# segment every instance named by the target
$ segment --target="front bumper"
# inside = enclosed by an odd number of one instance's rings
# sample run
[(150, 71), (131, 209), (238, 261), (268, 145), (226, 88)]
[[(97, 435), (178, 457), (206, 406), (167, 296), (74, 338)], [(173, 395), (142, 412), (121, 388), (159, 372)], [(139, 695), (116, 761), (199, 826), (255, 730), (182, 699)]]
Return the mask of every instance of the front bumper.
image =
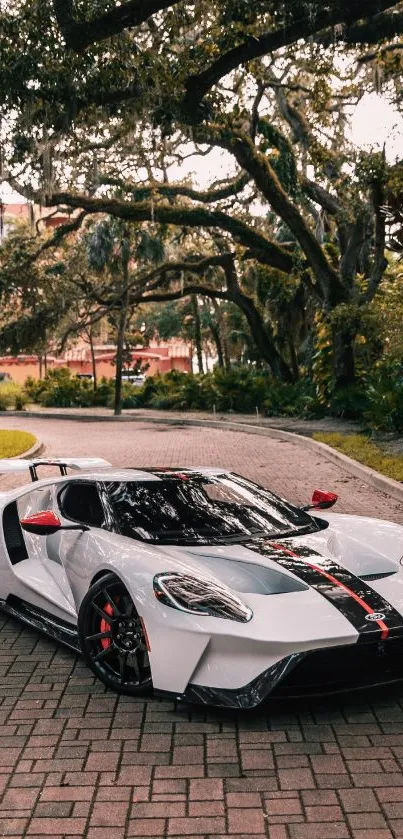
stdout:
[(318, 695), (329, 695), (399, 682), (403, 680), (403, 637), (386, 641), (363, 645), (357, 644), (323, 649), (290, 655), (269, 668), (243, 687), (235, 689), (223, 689), (193, 684), (189, 684), (183, 694), (169, 694), (162, 692), (164, 696), (195, 703), (235, 709), (253, 709), (262, 703), (268, 696), (277, 697), (306, 697)]

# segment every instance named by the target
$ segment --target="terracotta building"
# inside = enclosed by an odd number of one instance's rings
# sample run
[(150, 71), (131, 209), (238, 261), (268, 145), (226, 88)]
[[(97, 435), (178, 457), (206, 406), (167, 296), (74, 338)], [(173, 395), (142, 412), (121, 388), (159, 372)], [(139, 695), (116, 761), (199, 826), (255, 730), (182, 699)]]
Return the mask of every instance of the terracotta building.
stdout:
[[(191, 372), (191, 351), (190, 346), (180, 342), (174, 340), (149, 346), (136, 348), (132, 351), (132, 367), (140, 360), (143, 365), (147, 365), (146, 376), (167, 372), (174, 369), (186, 372)], [(15, 382), (23, 384), (28, 376), (38, 378), (44, 374), (44, 360), (34, 355), (20, 355), (16, 357), (6, 356), (0, 357), (0, 374), (8, 374)], [(46, 359), (46, 366), (47, 370), (68, 367), (73, 374), (92, 374), (92, 363), (89, 347), (82, 348), (78, 347), (68, 351), (61, 356), (48, 355)], [(117, 350), (108, 344), (95, 347), (96, 370), (98, 378), (105, 376), (111, 379), (115, 374), (115, 367), (114, 360)]]
[[(6, 356), (0, 357), (0, 374), (8, 374), (15, 382), (23, 384), (28, 376), (37, 378), (44, 374), (44, 368), (53, 369), (60, 367), (67, 367), (75, 374), (92, 374), (92, 368), (90, 346), (79, 339), (76, 346), (59, 356), (49, 354), (45, 361), (34, 355), (19, 355), (15, 357)], [(192, 368), (192, 354), (191, 345), (172, 339), (171, 341), (163, 342), (147, 347), (140, 346), (132, 351), (132, 367), (138, 361), (147, 366), (146, 375), (167, 372), (174, 369), (189, 373)], [(21, 201), (21, 203), (1, 204), (2, 236), (7, 235), (8, 227), (12, 219), (17, 219), (34, 224), (40, 218), (44, 225), (52, 228), (67, 222), (70, 218), (56, 209), (44, 208)], [(96, 369), (98, 378), (105, 376), (109, 378), (114, 377), (115, 373), (114, 361), (116, 350), (113, 344), (108, 343), (106, 332), (99, 344), (95, 347)]]

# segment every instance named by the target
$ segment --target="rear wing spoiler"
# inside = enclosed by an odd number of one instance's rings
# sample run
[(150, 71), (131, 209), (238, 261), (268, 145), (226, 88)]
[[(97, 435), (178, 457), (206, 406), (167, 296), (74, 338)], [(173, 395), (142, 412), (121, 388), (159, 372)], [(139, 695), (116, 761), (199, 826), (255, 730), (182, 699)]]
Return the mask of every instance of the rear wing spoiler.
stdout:
[(74, 470), (85, 470), (94, 468), (111, 467), (110, 463), (104, 459), (100, 458), (76, 458), (52, 458), (28, 459), (0, 459), (0, 474), (9, 474), (22, 472), (28, 469), (30, 473), (32, 481), (38, 481), (37, 467), (42, 466), (55, 466), (59, 468), (62, 476), (67, 475), (67, 469), (70, 468)]

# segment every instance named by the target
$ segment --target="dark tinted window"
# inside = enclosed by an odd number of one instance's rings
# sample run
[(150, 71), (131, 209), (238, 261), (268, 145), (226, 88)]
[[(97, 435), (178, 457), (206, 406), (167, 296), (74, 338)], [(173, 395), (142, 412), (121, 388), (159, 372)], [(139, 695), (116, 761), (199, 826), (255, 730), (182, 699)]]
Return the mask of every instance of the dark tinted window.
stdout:
[(232, 541), (241, 541), (255, 535), (272, 537), (299, 532), (312, 532), (326, 525), (272, 494), (237, 476), (226, 476), (213, 477), (181, 475), (141, 482), (110, 482), (106, 486), (117, 529), (124, 535), (153, 543), (208, 544)]
[(84, 482), (80, 483), (71, 483), (62, 491), (60, 499), (60, 507), (64, 516), (75, 521), (85, 524), (97, 527), (101, 527), (104, 522), (104, 513), (96, 485), (89, 483)]
[(17, 503), (14, 501), (4, 509), (3, 518), (3, 529), (6, 545), (10, 560), (13, 565), (23, 560), (28, 558), (28, 555), (18, 514)]

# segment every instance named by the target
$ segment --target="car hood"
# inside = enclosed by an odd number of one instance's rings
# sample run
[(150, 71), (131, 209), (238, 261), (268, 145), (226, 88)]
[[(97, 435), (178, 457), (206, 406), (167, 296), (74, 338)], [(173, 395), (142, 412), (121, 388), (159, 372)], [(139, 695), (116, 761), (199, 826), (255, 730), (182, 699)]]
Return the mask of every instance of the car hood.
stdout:
[(403, 556), (403, 527), (396, 524), (370, 518), (346, 515), (333, 514), (325, 516), (329, 526), (314, 533), (283, 538), (265, 539), (251, 538), (246, 542), (216, 546), (159, 546), (159, 550), (182, 562), (187, 560), (192, 564), (205, 564), (206, 560), (216, 560), (217, 575), (223, 560), (258, 563), (267, 567), (276, 567), (279, 550), (276, 545), (280, 544), (290, 551), (302, 549), (306, 557), (320, 557), (337, 563), (359, 578), (379, 577), (394, 574), (400, 569), (399, 563)]
[(164, 547), (163, 552), (176, 559), (176, 571), (195, 574), (201, 573), (224, 583), (247, 599), (259, 595), (283, 595), (292, 592), (294, 597), (310, 588), (328, 600), (338, 612), (348, 619), (360, 636), (365, 636), (365, 640), (384, 640), (403, 630), (403, 569), (399, 562), (403, 549), (403, 527), (371, 519), (363, 520), (358, 517), (329, 517), (329, 526), (315, 533), (275, 539), (255, 538), (241, 544), (210, 546)]

